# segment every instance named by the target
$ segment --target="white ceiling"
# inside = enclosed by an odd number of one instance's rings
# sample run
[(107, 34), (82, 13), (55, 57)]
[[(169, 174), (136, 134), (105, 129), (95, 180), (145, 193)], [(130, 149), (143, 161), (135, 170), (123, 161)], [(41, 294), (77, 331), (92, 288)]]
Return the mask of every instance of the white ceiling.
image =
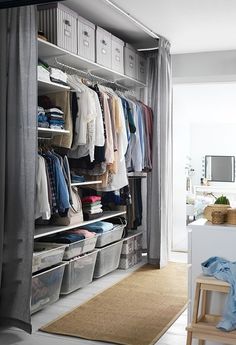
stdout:
[(112, 0), (112, 2), (119, 6), (145, 25), (155, 32), (169, 39), (172, 47), (170, 52), (175, 53), (184, 53), (210, 51), (227, 50), (236, 49), (236, 0)]

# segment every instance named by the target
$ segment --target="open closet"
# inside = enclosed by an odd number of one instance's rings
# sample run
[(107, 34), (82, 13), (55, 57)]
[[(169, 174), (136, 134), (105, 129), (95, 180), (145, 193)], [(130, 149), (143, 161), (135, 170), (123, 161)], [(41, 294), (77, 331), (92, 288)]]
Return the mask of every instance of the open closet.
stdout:
[[(118, 11), (108, 2), (80, 1), (57, 2), (16, 9), (14, 15), (20, 18), (31, 34), (24, 46), (20, 44), (21, 54), (28, 50), (30, 59), (26, 59), (24, 75), (31, 80), (25, 90), (25, 99), (21, 99), (24, 111), (30, 118), (25, 117), (19, 128), (28, 128), (20, 135), (21, 147), (17, 136), (14, 140), (15, 154), (19, 151), (19, 160), (12, 171), (12, 181), (16, 184), (17, 169), (21, 168), (19, 175), (23, 180), (23, 192), (18, 201), (20, 206), (16, 211), (16, 217), (10, 221), (11, 229), (6, 236), (3, 230), (1, 256), (12, 267), (11, 278), (2, 264), (2, 281), (7, 277), (8, 284), (15, 279), (14, 268), (18, 275), (16, 280), (19, 284), (11, 308), (7, 311), (6, 305), (10, 300), (5, 285), (1, 284), (1, 313), (0, 320), (3, 325), (8, 323), (31, 332), (30, 315), (58, 300), (60, 295), (68, 294), (119, 268), (126, 269), (133, 266), (142, 259), (142, 229), (146, 238), (144, 248), (147, 252), (149, 262), (158, 266), (167, 259), (168, 248), (160, 245), (161, 238), (169, 231), (170, 222), (161, 220), (162, 211), (160, 206), (169, 204), (169, 188), (160, 191), (160, 179), (164, 185), (171, 175), (161, 176), (170, 163), (163, 150), (161, 156), (156, 144), (157, 138), (170, 143), (169, 130), (161, 131), (171, 120), (166, 117), (164, 123), (156, 113), (170, 111), (170, 102), (157, 104), (155, 97), (162, 94), (156, 83), (166, 76), (158, 72), (158, 59), (162, 51), (169, 49), (169, 43), (160, 37), (163, 46), (151, 53), (141, 52), (138, 48), (158, 48), (157, 36), (149, 33)], [(24, 247), (11, 258), (9, 254), (15, 249), (11, 243), (7, 249), (6, 245), (14, 236), (13, 229), (18, 222), (20, 228), (18, 240)], [(29, 213), (22, 209), (23, 199), (27, 189), (25, 206)], [(24, 307), (18, 307), (24, 289)], [(9, 11), (9, 22), (5, 22), (6, 29), (14, 17)], [(16, 43), (18, 26), (16, 24), (14, 33)], [(14, 71), (21, 83), (21, 73)], [(108, 16), (101, 15), (101, 8)], [(6, 183), (5, 174), (1, 181)], [(32, 117), (35, 108), (36, 117)], [(20, 161), (24, 157), (24, 164)]]

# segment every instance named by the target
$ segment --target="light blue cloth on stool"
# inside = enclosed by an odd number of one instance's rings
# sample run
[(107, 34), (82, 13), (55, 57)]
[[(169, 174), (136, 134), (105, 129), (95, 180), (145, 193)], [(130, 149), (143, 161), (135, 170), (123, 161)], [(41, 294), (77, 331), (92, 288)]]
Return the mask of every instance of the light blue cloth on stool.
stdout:
[(232, 262), (220, 257), (211, 257), (201, 264), (203, 273), (204, 275), (213, 276), (218, 279), (230, 283), (230, 292), (227, 297), (224, 309), (223, 316), (222, 320), (218, 323), (217, 328), (226, 331), (231, 331), (236, 329), (236, 262)]

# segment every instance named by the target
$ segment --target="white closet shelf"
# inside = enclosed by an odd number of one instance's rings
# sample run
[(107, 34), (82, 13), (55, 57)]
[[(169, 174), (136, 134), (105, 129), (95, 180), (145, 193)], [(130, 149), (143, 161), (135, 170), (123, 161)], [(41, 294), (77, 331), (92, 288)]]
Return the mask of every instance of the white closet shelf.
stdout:
[(125, 75), (105, 67), (99, 64), (86, 59), (68, 51), (42, 39), (38, 39), (38, 46), (39, 58), (53, 66), (58, 67), (58, 66), (54, 58), (58, 58), (58, 61), (67, 65), (83, 71), (85, 72), (89, 72), (96, 76), (106, 79), (112, 82), (117, 82), (121, 85), (128, 88), (141, 87), (145, 87), (145, 84), (137, 80)]
[(96, 180), (98, 181), (88, 181), (75, 183), (71, 183), (71, 186), (80, 186), (89, 185), (100, 184), (103, 182), (100, 180)]
[(54, 135), (63, 134), (67, 134), (71, 132), (68, 130), (57, 129), (45, 128), (38, 127), (38, 131), (39, 133), (43, 133), (47, 134), (46, 133)]
[(69, 230), (86, 225), (90, 224), (107, 219), (126, 214), (126, 211), (105, 211), (101, 217), (92, 220), (86, 221), (76, 224), (65, 226), (49, 226), (51, 225), (43, 226), (37, 226), (36, 225), (34, 239), (38, 238), (65, 231)]
[(70, 87), (61, 84), (48, 81), (44, 81), (39, 79), (38, 82), (38, 94), (41, 95), (48, 93), (56, 92), (66, 90), (70, 90)]
[(130, 172), (126, 175), (128, 175), (128, 177), (135, 177), (146, 178), (147, 177), (147, 173), (145, 172)]

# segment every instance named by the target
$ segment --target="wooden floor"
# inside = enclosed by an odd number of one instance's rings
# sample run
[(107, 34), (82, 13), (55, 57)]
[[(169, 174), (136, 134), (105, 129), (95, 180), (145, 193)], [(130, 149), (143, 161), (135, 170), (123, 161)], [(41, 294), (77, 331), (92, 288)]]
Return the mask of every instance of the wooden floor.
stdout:
[[(17, 344), (26, 345), (92, 345), (106, 345), (110, 343), (90, 341), (77, 338), (59, 336), (43, 333), (38, 331), (39, 327), (53, 320), (62, 314), (83, 303), (90, 298), (124, 278), (143, 264), (145, 263), (145, 258), (144, 256), (142, 264), (138, 265), (128, 270), (117, 270), (101, 278), (94, 281), (86, 287), (59, 299), (59, 301), (47, 308), (37, 313), (32, 317), (33, 331), (32, 335), (29, 335), (22, 331), (13, 328), (9, 329), (0, 329), (0, 345), (13, 345)], [(186, 333), (185, 329), (187, 322), (187, 311), (185, 311), (172, 326), (155, 345), (186, 345)], [(187, 255), (183, 253), (172, 253), (171, 261), (180, 262), (187, 262)]]

